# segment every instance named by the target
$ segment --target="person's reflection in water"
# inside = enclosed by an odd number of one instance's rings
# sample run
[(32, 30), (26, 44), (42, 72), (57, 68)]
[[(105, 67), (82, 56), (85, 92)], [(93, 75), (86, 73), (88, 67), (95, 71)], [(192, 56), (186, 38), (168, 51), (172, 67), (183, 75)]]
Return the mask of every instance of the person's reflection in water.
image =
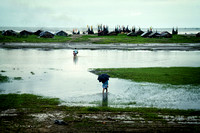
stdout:
[(73, 56), (73, 60), (74, 64), (77, 64), (78, 60), (78, 56)]
[(102, 93), (102, 106), (107, 107), (108, 105), (108, 92), (104, 93)]

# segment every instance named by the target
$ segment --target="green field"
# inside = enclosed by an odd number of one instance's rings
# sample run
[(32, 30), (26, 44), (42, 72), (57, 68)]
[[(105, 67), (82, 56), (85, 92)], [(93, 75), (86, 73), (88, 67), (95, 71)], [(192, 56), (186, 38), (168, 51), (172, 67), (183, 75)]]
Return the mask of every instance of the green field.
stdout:
[(81, 42), (97, 44), (101, 44), (120, 43), (131, 43), (135, 44), (135, 43), (139, 44), (144, 43), (200, 43), (200, 38), (193, 36), (177, 35), (173, 35), (173, 37), (171, 38), (144, 38), (139, 36), (135, 37), (131, 37), (124, 34), (119, 34), (116, 36), (106, 36), (88, 35), (73, 35), (65, 37), (61, 36), (56, 36), (53, 38), (39, 38), (39, 37), (35, 35), (23, 36), (4, 36), (0, 35), (0, 42), (4, 43), (9, 42), (18, 42), (37, 43), (44, 43), (63, 42)]
[(28, 108), (39, 109), (43, 107), (50, 106), (54, 106), (59, 104), (60, 102), (58, 98), (49, 98), (35, 95), (29, 94), (0, 94), (0, 101), (1, 101), (0, 105), (0, 109), (4, 109), (17, 108)]
[(4, 36), (0, 35), (0, 42), (7, 42), (7, 43), (11, 42), (9, 43), (14, 42), (22, 42), (37, 43), (49, 43), (53, 42), (51, 43), (56, 42), (65, 42), (71, 39), (68, 37), (56, 36), (53, 38), (39, 38), (39, 37), (35, 35), (23, 36)]
[(108, 68), (98, 69), (94, 69), (94, 73), (98, 74), (102, 73), (106, 73), (110, 75), (111, 77), (116, 78), (129, 79), (136, 82), (148, 82), (164, 84), (181, 85), (191, 84), (195, 85), (199, 85), (200, 83), (200, 67), (159, 67), (156, 67), (152, 68)]

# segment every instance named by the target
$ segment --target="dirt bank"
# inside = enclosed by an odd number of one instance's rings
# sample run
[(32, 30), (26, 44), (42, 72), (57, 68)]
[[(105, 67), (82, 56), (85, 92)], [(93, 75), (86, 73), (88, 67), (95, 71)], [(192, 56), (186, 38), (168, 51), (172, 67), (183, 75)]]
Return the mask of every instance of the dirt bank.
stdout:
[(29, 48), (48, 49), (72, 49), (76, 47), (76, 48), (81, 49), (90, 49), (94, 50), (103, 49), (122, 50), (152, 50), (150, 51), (157, 50), (173, 50), (190, 51), (196, 51), (200, 50), (200, 43), (190, 44), (192, 43), (184, 43), (176, 44), (172, 43), (166, 44), (159, 43), (151, 44), (123, 44), (119, 43), (115, 44), (100, 44), (82, 43), (0, 43), (0, 48), (17, 49)]

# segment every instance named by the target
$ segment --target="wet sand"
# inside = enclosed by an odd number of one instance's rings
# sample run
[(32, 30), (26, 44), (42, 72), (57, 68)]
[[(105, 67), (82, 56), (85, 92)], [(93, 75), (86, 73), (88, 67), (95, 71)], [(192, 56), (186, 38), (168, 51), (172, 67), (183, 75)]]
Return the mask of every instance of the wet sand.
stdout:
[(107, 44), (94, 44), (83, 42), (85, 43), (0, 43), (0, 48), (17, 49), (29, 48), (48, 49), (72, 49), (76, 48), (81, 49), (89, 49), (94, 50), (103, 49), (122, 50), (152, 50), (150, 51), (159, 50), (171, 50), (190, 51), (196, 51), (200, 50), (200, 43), (165, 43), (167, 44), (157, 43), (139, 44), (125, 44), (121, 43)]

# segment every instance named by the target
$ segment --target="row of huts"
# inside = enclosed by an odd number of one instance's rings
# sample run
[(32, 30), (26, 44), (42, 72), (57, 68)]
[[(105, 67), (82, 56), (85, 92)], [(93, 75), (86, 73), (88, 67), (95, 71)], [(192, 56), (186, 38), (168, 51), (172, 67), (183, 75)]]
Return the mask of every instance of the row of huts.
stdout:
[(108, 27), (109, 26), (105, 26), (99, 25), (98, 28), (98, 36), (111, 35), (123, 34), (127, 34), (127, 36), (137, 36), (153, 38), (159, 37), (170, 38), (172, 37), (172, 35), (178, 34), (178, 27), (176, 30), (172, 29), (172, 34), (167, 31), (164, 31), (160, 33), (156, 32), (158, 31), (154, 32), (153, 31), (151, 27), (149, 28), (151, 29), (149, 29), (145, 32), (140, 29), (140, 27), (136, 32), (136, 28), (134, 27), (133, 26), (131, 30), (127, 27), (129, 26), (125, 27), (124, 26), (120, 27), (120, 26), (115, 27), (115, 30), (111, 32), (109, 32)]
[(54, 34), (48, 31), (37, 30), (36, 32), (26, 31), (28, 30), (22, 30), (22, 31), (18, 33), (12, 30), (5, 30), (7, 31), (2, 31), (2, 35), (7, 36), (25, 36), (32, 35), (36, 35), (40, 37), (49, 38), (53, 38), (55, 35), (60, 36), (68, 36), (68, 33), (67, 33), (63, 31), (62, 30)]
[[(171, 38), (172, 36), (173, 35), (178, 34), (178, 28), (174, 29), (173, 27), (172, 31), (172, 34), (167, 31), (166, 31), (159, 33), (156, 31), (157, 32), (153, 32), (151, 26), (147, 31), (147, 32), (142, 31), (139, 27), (138, 31), (137, 32), (135, 27), (131, 27), (133, 28), (130, 30), (127, 25), (127, 27), (123, 26), (119, 27), (121, 26), (116, 26), (114, 31), (109, 32), (108, 27), (109, 26), (102, 25), (98, 25), (98, 36), (113, 35), (123, 34), (127, 34), (127, 36), (137, 36), (148, 37), (152, 38), (159, 37)], [(92, 26), (91, 27), (91, 28), (88, 26), (87, 25), (88, 29), (86, 33), (90, 34), (94, 34), (94, 32)]]
[[(98, 25), (98, 27), (97, 32), (98, 36), (103, 36), (112, 35), (125, 34), (128, 36), (139, 36), (147, 38), (156, 38), (158, 37), (171, 38), (173, 34), (174, 35), (178, 34), (178, 28), (174, 29), (174, 27), (172, 30), (172, 34), (167, 31), (159, 32), (156, 31), (154, 32), (151, 27), (146, 31), (147, 32), (141, 30), (140, 27), (136, 32), (136, 28), (134, 27), (133, 26), (131, 30), (127, 27), (122, 26), (122, 27), (119, 26), (115, 27), (114, 31), (109, 32), (108, 27), (109, 26), (102, 25)], [(68, 33), (67, 33), (63, 31), (62, 30), (54, 34), (48, 31), (36, 30), (38, 31), (33, 32), (25, 30), (22, 30), (22, 31), (18, 33), (12, 30), (5, 30), (7, 31), (2, 31), (2, 35), (7, 36), (21, 36), (36, 35), (40, 37), (47, 38), (53, 38), (55, 35), (60, 36), (68, 36)], [(87, 31), (84, 31), (83, 34), (95, 34), (92, 26), (87, 26)], [(73, 28), (72, 34), (80, 34), (80, 31), (76, 29), (74, 30)], [(200, 37), (200, 32), (196, 34), (196, 37)]]

